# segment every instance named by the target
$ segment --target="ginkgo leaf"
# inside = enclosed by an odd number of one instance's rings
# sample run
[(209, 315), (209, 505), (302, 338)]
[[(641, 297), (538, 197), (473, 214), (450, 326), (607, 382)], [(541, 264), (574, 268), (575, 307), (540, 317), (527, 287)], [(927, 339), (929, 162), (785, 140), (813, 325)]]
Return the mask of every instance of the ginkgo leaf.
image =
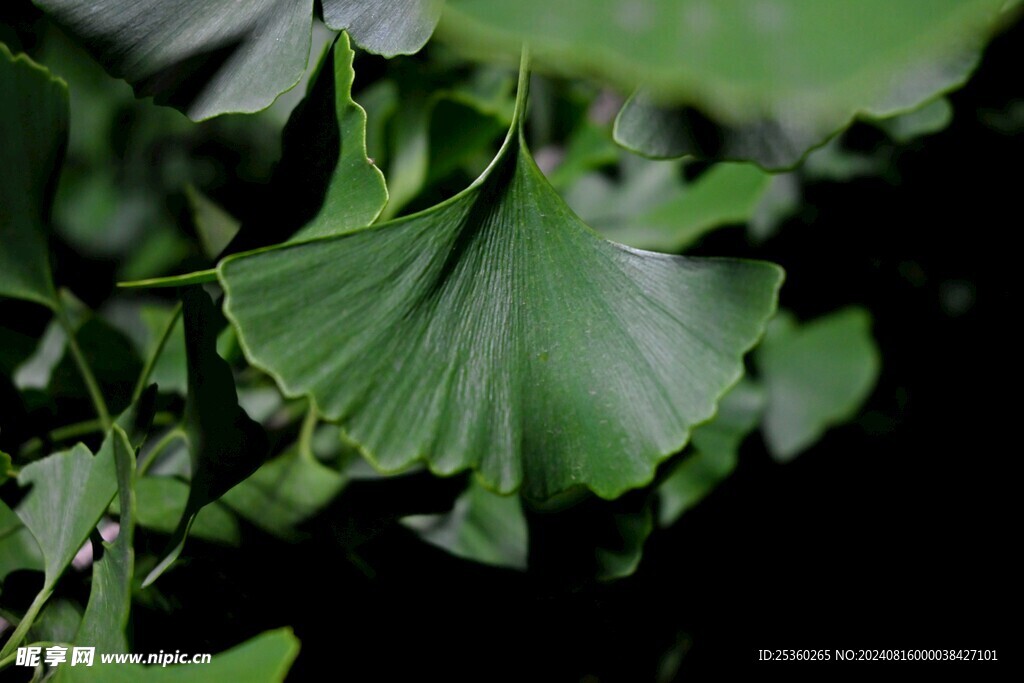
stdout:
[(207, 293), (198, 286), (182, 289), (188, 376), (188, 388), (185, 413), (185, 427), (191, 464), (191, 484), (188, 498), (178, 526), (169, 543), (169, 551), (145, 579), (144, 585), (149, 585), (165, 571), (179, 555), (198, 512), (254, 472), (266, 458), (269, 446), (266, 434), (260, 424), (251, 419), (240, 406), (230, 366), (217, 354), (216, 345), (222, 319)]
[(257, 471), (226, 493), (222, 499), (223, 503), (259, 528), (284, 539), (294, 540), (303, 537), (296, 527), (322, 509), (343, 489), (347, 481), (346, 477), (316, 460), (312, 455), (293, 449), (264, 463)]
[(0, 295), (34, 301), (53, 308), (57, 306), (57, 295), (52, 280), (48, 244), (51, 204), (67, 140), (69, 107), (67, 85), (24, 55), (13, 56), (6, 46), (0, 42), (0, 93), (4, 94), (0, 108), (0, 199)]
[(755, 355), (756, 365), (766, 392), (767, 404), (763, 427), (766, 442), (773, 456), (782, 461), (790, 460), (816, 441), (830, 427), (852, 417), (869, 395), (876, 382), (880, 369), (879, 353), (871, 334), (871, 317), (864, 309), (849, 308), (800, 325), (789, 315), (780, 315), (772, 324), (770, 331)]
[(658, 487), (659, 503), (659, 524), (667, 526), (677, 521), (682, 514), (700, 501), (733, 472), (737, 464), (740, 446), (747, 435), (756, 428), (764, 410), (765, 402), (764, 394), (759, 386), (744, 378), (721, 400), (718, 413), (713, 420), (695, 429), (692, 438), (692, 450), (668, 475)]
[(527, 567), (528, 533), (520, 499), (516, 496), (502, 496), (489, 491), (476, 482), (472, 482), (465, 492), (456, 500), (452, 510), (444, 514), (414, 515), (403, 518), (401, 523), (413, 530), (425, 541), (443, 549), (456, 556), (486, 564), (523, 570)]
[(719, 227), (746, 222), (754, 216), (771, 183), (772, 176), (750, 164), (723, 163), (715, 165), (692, 182), (684, 182), (679, 162), (651, 162), (628, 155), (622, 161), (617, 183), (598, 172), (584, 176), (565, 192), (566, 201), (583, 219), (606, 237), (634, 247), (676, 253), (690, 246), (706, 233)]
[(18, 484), (29, 489), (15, 510), (21, 521), (37, 542), (43, 558), (44, 580), (43, 585), (17, 627), (0, 651), (0, 659), (5, 658), (18, 646), (52, 593), (57, 582), (94, 529), (117, 491), (115, 450), (119, 447), (113, 430), (94, 457), (84, 444), (78, 444), (71, 450), (54, 454), (23, 467), (18, 476)]
[(486, 485), (503, 493), (522, 488), (533, 499), (582, 485), (609, 499), (651, 480), (657, 463), (683, 446), (692, 427), (712, 416), (718, 397), (742, 374), (742, 356), (756, 341), (773, 311), (783, 272), (773, 264), (725, 259), (690, 259), (639, 251), (603, 240), (577, 218), (545, 180), (526, 148), (522, 130), (526, 71), (522, 71), (513, 127), (493, 163), (469, 189), (429, 210), (357, 232), (233, 256), (222, 261), (217, 271), (226, 293), (225, 310), (251, 363), (270, 372), (288, 396), (311, 395), (321, 416), (338, 422), (382, 470), (398, 470), (420, 459), (441, 475), (473, 467)]
[(322, 0), (323, 18), (328, 27), (337, 30), (347, 30), (356, 44), (368, 51), (388, 57), (403, 54), (413, 54), (419, 51), (430, 38), (439, 19), (444, 5), (444, 0)]
[(118, 0), (35, 0), (37, 4), (114, 75), (130, 82), (139, 97), (154, 95), (157, 102), (171, 104), (196, 121), (231, 112), (256, 112), (269, 106), (278, 95), (297, 84), (306, 68), (311, 42), (313, 0), (252, 0), (242, 5), (235, 0), (138, 0), (127, 4)]
[[(526, 41), (539, 62), (560, 73), (599, 75), (627, 89), (642, 85), (664, 107), (692, 106), (721, 126), (720, 149), (696, 149), (717, 158), (751, 160), (772, 168), (791, 166), (811, 147), (821, 144), (859, 114), (885, 117), (913, 109), (943, 92), (961, 85), (977, 63), (984, 42), (996, 26), (1004, 0), (835, 0), (829, 2), (722, 0), (533, 0), (448, 0), (438, 36), (457, 43), (481, 59), (512, 54)], [(641, 118), (639, 126), (621, 126), (617, 137), (632, 149), (646, 149), (644, 139), (660, 147), (658, 119)], [(690, 130), (668, 134), (692, 142), (709, 142)]]
[[(263, 633), (226, 651), (213, 655), (209, 662), (195, 665), (188, 656), (188, 662), (170, 665), (163, 662), (151, 665), (102, 662), (97, 655), (92, 666), (59, 666), (58, 671), (60, 683), (220, 683), (224, 681), (243, 681), (247, 683), (282, 683), (299, 651), (299, 642), (288, 627)], [(174, 657), (169, 651), (166, 656)]]
[(117, 538), (110, 542), (102, 542), (102, 556), (93, 564), (90, 595), (74, 640), (76, 644), (96, 647), (107, 652), (128, 652), (128, 642), (125, 634), (131, 605), (131, 591), (135, 565), (133, 544), (135, 521), (135, 453), (125, 432), (115, 425), (111, 434), (118, 488), (119, 514)]
[(282, 157), (267, 192), (269, 213), (283, 204), (293, 207), (287, 221), (245, 223), (227, 249), (231, 252), (297, 239), (338, 234), (369, 225), (378, 217), (388, 201), (388, 192), (381, 172), (366, 154), (366, 112), (352, 99), (351, 90), (354, 78), (353, 64), (354, 54), (346, 34), (342, 33), (320, 66), (307, 95), (292, 113), (283, 133)]

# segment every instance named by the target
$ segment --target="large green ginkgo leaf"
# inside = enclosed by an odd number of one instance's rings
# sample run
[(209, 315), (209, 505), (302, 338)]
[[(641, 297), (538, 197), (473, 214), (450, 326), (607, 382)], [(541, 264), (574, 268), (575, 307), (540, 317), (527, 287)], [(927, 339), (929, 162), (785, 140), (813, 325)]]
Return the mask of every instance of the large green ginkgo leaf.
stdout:
[(439, 19), (445, 0), (322, 0), (324, 21), (331, 28), (338, 30), (347, 29), (356, 44), (368, 51), (390, 57), (400, 54), (412, 54), (419, 51), (430, 38)]
[(338, 421), (381, 469), (398, 470), (420, 458), (442, 475), (473, 467), (487, 486), (506, 493), (522, 485), (526, 495), (539, 499), (581, 485), (609, 499), (650, 480), (657, 463), (683, 446), (692, 427), (712, 416), (718, 398), (742, 375), (742, 355), (756, 342), (775, 306), (782, 271), (772, 264), (724, 259), (690, 259), (640, 251), (603, 240), (571, 212), (543, 177), (526, 148), (522, 128), (525, 93), (524, 70), (512, 129), (492, 165), (466, 191), (429, 210), (353, 233), (238, 255), (222, 261), (217, 271), (226, 293), (225, 307), (251, 363), (272, 373), (287, 395), (311, 395), (321, 416)]
[(231, 112), (256, 112), (269, 106), (279, 94), (295, 86), (305, 71), (311, 43), (313, 0), (250, 0), (242, 4), (234, 0), (134, 0), (35, 0), (57, 23), (93, 55), (111, 73), (130, 82), (138, 96), (154, 95), (158, 102), (171, 104), (196, 121)]
[[(996, 24), (1005, 0), (830, 0), (826, 3), (803, 0), (567, 0), (448, 0), (438, 35), (464, 46), (481, 58), (514, 51), (526, 40), (537, 60), (555, 71), (597, 74), (628, 89), (642, 85), (659, 105), (692, 105), (724, 127), (720, 149), (694, 149), (692, 131), (659, 131), (659, 116), (637, 116), (639, 125), (620, 126), (616, 136), (626, 146), (662, 157), (698, 151), (717, 158), (752, 159), (770, 167), (793, 165), (811, 146), (819, 145), (859, 113), (882, 117), (913, 109), (944, 91), (961, 85), (977, 62), (983, 43)], [(667, 155), (659, 137), (665, 134), (687, 144)]]
[(15, 58), (5, 45), (0, 43), (0, 179), (0, 295), (32, 300), (54, 308), (57, 296), (52, 281), (47, 240), (50, 206), (67, 140), (68, 118), (68, 92), (65, 84), (22, 54)]

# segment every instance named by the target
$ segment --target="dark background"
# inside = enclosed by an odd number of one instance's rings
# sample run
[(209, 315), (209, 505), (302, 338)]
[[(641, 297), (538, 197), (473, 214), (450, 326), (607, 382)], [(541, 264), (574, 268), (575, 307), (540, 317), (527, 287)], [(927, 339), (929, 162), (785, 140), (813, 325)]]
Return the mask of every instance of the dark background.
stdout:
[[(737, 473), (672, 528), (653, 534), (636, 575), (610, 585), (578, 580), (559, 570), (558, 549), (544, 558), (545, 570), (524, 574), (485, 568), (452, 558), (399, 528), (368, 523), (378, 534), (351, 552), (346, 530), (327, 522), (312, 529), (313, 541), (290, 546), (249, 530), (241, 551), (197, 547), (197, 557), (160, 580), (169, 604), (135, 607), (135, 651), (220, 651), (265, 628), (292, 624), (304, 647), (289, 680), (396, 680), (435, 675), (445, 680), (624, 681), (716, 679), (730, 671), (830, 676), (843, 671), (866, 675), (949, 671), (968, 681), (998, 673), (1020, 653), (1009, 624), (1018, 618), (1017, 582), (1020, 572), (1009, 551), (1020, 542), (1010, 472), (1020, 388), (1012, 322), (1019, 314), (1017, 258), (1009, 239), (1020, 227), (1022, 137), (993, 128), (987, 114), (1024, 100), (1024, 29), (1019, 25), (993, 41), (971, 83), (951, 96), (955, 114), (951, 127), (894, 153), (887, 177), (807, 185), (803, 210), (761, 247), (753, 250), (736, 230), (716, 234), (701, 247), (703, 253), (751, 255), (781, 263), (788, 275), (781, 302), (805, 319), (854, 303), (870, 309), (883, 361), (881, 380), (859, 419), (835, 430), (790, 465), (774, 464), (756, 435), (745, 441)], [(756, 662), (758, 649), (874, 649), (996, 648), (1001, 663)], [(384, 492), (369, 483), (337, 505), (331, 514), (367, 516), (456, 491), (458, 482), (413, 482)], [(849, 145), (871, 151), (878, 135), (860, 125), (846, 135)]]

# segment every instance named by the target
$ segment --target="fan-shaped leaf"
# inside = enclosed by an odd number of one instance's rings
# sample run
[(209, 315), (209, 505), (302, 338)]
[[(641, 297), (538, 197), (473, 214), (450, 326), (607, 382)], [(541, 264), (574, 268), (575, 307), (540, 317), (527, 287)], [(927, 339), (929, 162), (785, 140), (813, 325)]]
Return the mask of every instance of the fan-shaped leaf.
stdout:
[(138, 96), (155, 96), (157, 102), (171, 104), (196, 121), (231, 112), (256, 112), (269, 106), (279, 94), (296, 85), (305, 70), (310, 49), (313, 0), (251, 0), (243, 4), (233, 0), (138, 0), (128, 3), (117, 0), (35, 0), (37, 4), (113, 74), (130, 82)]
[(871, 318), (863, 309), (850, 308), (798, 326), (790, 316), (781, 316), (772, 324), (771, 331), (757, 351), (755, 358), (767, 396), (767, 404), (763, 427), (766, 440), (772, 454), (779, 460), (790, 460), (816, 441), (829, 427), (851, 418), (874, 387), (880, 368), (879, 354), (870, 332)]
[(321, 416), (338, 421), (381, 468), (396, 471), (421, 458), (440, 474), (474, 467), (487, 485), (505, 493), (523, 485), (527, 496), (542, 498), (578, 485), (610, 498), (650, 480), (658, 462), (685, 444), (690, 428), (711, 416), (718, 397), (742, 374), (741, 355), (755, 343), (773, 309), (782, 271), (771, 264), (717, 259), (689, 259), (639, 251), (603, 240), (574, 215), (545, 180), (525, 147), (521, 126), (526, 91), (521, 80), (517, 117), (502, 149), (487, 171), (466, 191), (427, 211), (357, 232), (230, 257), (218, 267), (226, 293), (225, 309), (251, 362), (273, 374), (287, 395), (311, 395)]
[(13, 56), (6, 46), (0, 43), (0, 93), (4, 94), (0, 108), (0, 253), (0, 295), (30, 300), (55, 308), (57, 296), (52, 280), (47, 239), (51, 203), (67, 141), (68, 119), (68, 94), (66, 85), (24, 55)]
[[(671, 150), (671, 156), (699, 152), (718, 158), (753, 160), (772, 168), (791, 166), (810, 148), (820, 144), (860, 113), (880, 117), (911, 110), (939, 94), (962, 84), (977, 62), (980, 51), (1003, 6), (1004, 0), (832, 0), (824, 3), (799, 0), (564, 0), (448, 0), (439, 35), (464, 45), (482, 57), (515, 52), (524, 41), (539, 61), (559, 72), (598, 74), (625, 87), (644, 86), (658, 105), (691, 105), (723, 127), (721, 137), (706, 139), (698, 128), (667, 132), (673, 143), (685, 142), (688, 146)], [(620, 125), (617, 138), (631, 148), (665, 156), (658, 119), (642, 116), (638, 125)]]
[(445, 0), (322, 0), (324, 21), (330, 28), (348, 31), (356, 44), (368, 51), (390, 57), (401, 54), (412, 54), (418, 52), (430, 38), (439, 19)]

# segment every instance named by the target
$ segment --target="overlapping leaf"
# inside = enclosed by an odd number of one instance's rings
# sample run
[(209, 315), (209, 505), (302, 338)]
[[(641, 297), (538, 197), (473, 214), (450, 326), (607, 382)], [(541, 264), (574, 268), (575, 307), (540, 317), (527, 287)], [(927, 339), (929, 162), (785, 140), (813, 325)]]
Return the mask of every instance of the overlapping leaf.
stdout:
[(342, 33), (324, 61), (306, 97), (294, 111), (284, 131), (282, 160), (275, 172), (269, 193), (268, 214), (273, 215), (283, 204), (292, 207), (285, 219), (244, 225), (229, 247), (233, 251), (295, 239), (338, 234), (369, 225), (381, 212), (389, 198), (382, 173), (366, 155), (366, 112), (350, 97), (354, 74), (352, 66), (354, 55), (347, 36)]
[(583, 219), (608, 238), (639, 248), (676, 253), (690, 246), (706, 233), (721, 226), (746, 222), (753, 217), (772, 180), (770, 175), (750, 164), (725, 163), (716, 165), (691, 183), (684, 182), (679, 164), (649, 162), (630, 156), (622, 160), (618, 182), (598, 173), (585, 175), (565, 192), (566, 201)]
[(66, 85), (23, 55), (13, 56), (6, 46), (0, 43), (0, 92), (4, 95), (0, 110), (0, 202), (0, 295), (30, 300), (52, 307), (56, 306), (57, 295), (52, 282), (47, 239), (51, 204), (67, 140), (68, 118), (68, 95)]
[(445, 550), (456, 556), (486, 564), (525, 570), (527, 563), (528, 540), (526, 523), (518, 496), (502, 496), (489, 491), (476, 482), (472, 483), (456, 501), (451, 512), (434, 515), (414, 515), (403, 518), (402, 523), (417, 532), (424, 540)]
[(216, 347), (220, 316), (208, 295), (199, 286), (182, 289), (188, 374), (188, 392), (186, 404), (185, 428), (188, 438), (191, 463), (191, 487), (182, 517), (171, 539), (169, 552), (147, 577), (145, 583), (151, 583), (172, 564), (182, 550), (190, 528), (200, 510), (247, 477), (266, 459), (268, 448), (267, 437), (259, 423), (252, 420), (238, 404), (238, 399), (230, 367), (217, 353)]
[(419, 51), (430, 38), (439, 19), (445, 0), (322, 0), (324, 21), (330, 27), (337, 30), (347, 29), (358, 46), (368, 51), (390, 57), (401, 54), (412, 54)]
[(722, 0), (565, 0), (555, 3), (545, 0), (448, 0), (439, 35), (465, 46), (481, 57), (514, 52), (525, 40), (539, 61), (560, 72), (598, 74), (628, 89), (643, 84), (658, 105), (691, 105), (723, 127), (724, 132), (709, 140), (693, 128), (662, 130), (658, 116), (637, 116), (640, 125), (620, 125), (619, 138), (628, 147), (666, 156), (661, 130), (674, 146), (670, 155), (699, 152), (720, 158), (751, 159), (771, 168), (791, 166), (811, 147), (820, 144), (859, 113), (886, 116), (912, 109), (942, 92), (961, 85), (976, 63), (981, 49), (1004, 4), (1003, 0), (905, 0), (895, 4), (882, 0), (835, 0), (828, 2)]
[(580, 485), (608, 498), (649, 481), (658, 462), (685, 444), (690, 428), (711, 416), (718, 397), (741, 375), (741, 355), (755, 343), (773, 309), (782, 271), (767, 263), (674, 257), (639, 251), (602, 240), (567, 208), (537, 169), (521, 136), (525, 91), (521, 81), (516, 120), (498, 156), (481, 178), (463, 193), (427, 211), (350, 234), (300, 243), (227, 258), (218, 269), (226, 294), (225, 311), (236, 327), (250, 362), (271, 372), (288, 395), (312, 395), (322, 416), (339, 422), (381, 468), (395, 471), (421, 458), (440, 474), (474, 467), (489, 486), (505, 493), (522, 485), (527, 496), (541, 498)]
[(764, 393), (759, 387), (745, 378), (721, 400), (718, 413), (713, 420), (695, 429), (692, 438), (692, 450), (669, 474), (657, 489), (659, 496), (659, 523), (664, 526), (672, 524), (687, 510), (695, 505), (731, 474), (737, 465), (740, 446), (745, 437), (756, 428), (764, 409)]
[(132, 582), (134, 575), (135, 558), (133, 545), (135, 521), (135, 454), (124, 431), (119, 427), (114, 427), (112, 434), (120, 513), (117, 538), (110, 542), (102, 542), (102, 557), (93, 563), (90, 597), (74, 640), (77, 644), (94, 647), (107, 652), (128, 652), (128, 643), (125, 632), (130, 611)]
[(197, 3), (186, 0), (142, 0), (126, 4), (118, 0), (35, 0), (37, 4), (105, 66), (109, 72), (130, 82), (139, 96), (155, 96), (158, 102), (171, 104), (196, 121), (231, 112), (256, 112), (269, 106), (280, 93), (293, 87), (305, 72), (310, 46), (313, 0), (255, 0), (241, 5), (234, 0), (206, 0)]

